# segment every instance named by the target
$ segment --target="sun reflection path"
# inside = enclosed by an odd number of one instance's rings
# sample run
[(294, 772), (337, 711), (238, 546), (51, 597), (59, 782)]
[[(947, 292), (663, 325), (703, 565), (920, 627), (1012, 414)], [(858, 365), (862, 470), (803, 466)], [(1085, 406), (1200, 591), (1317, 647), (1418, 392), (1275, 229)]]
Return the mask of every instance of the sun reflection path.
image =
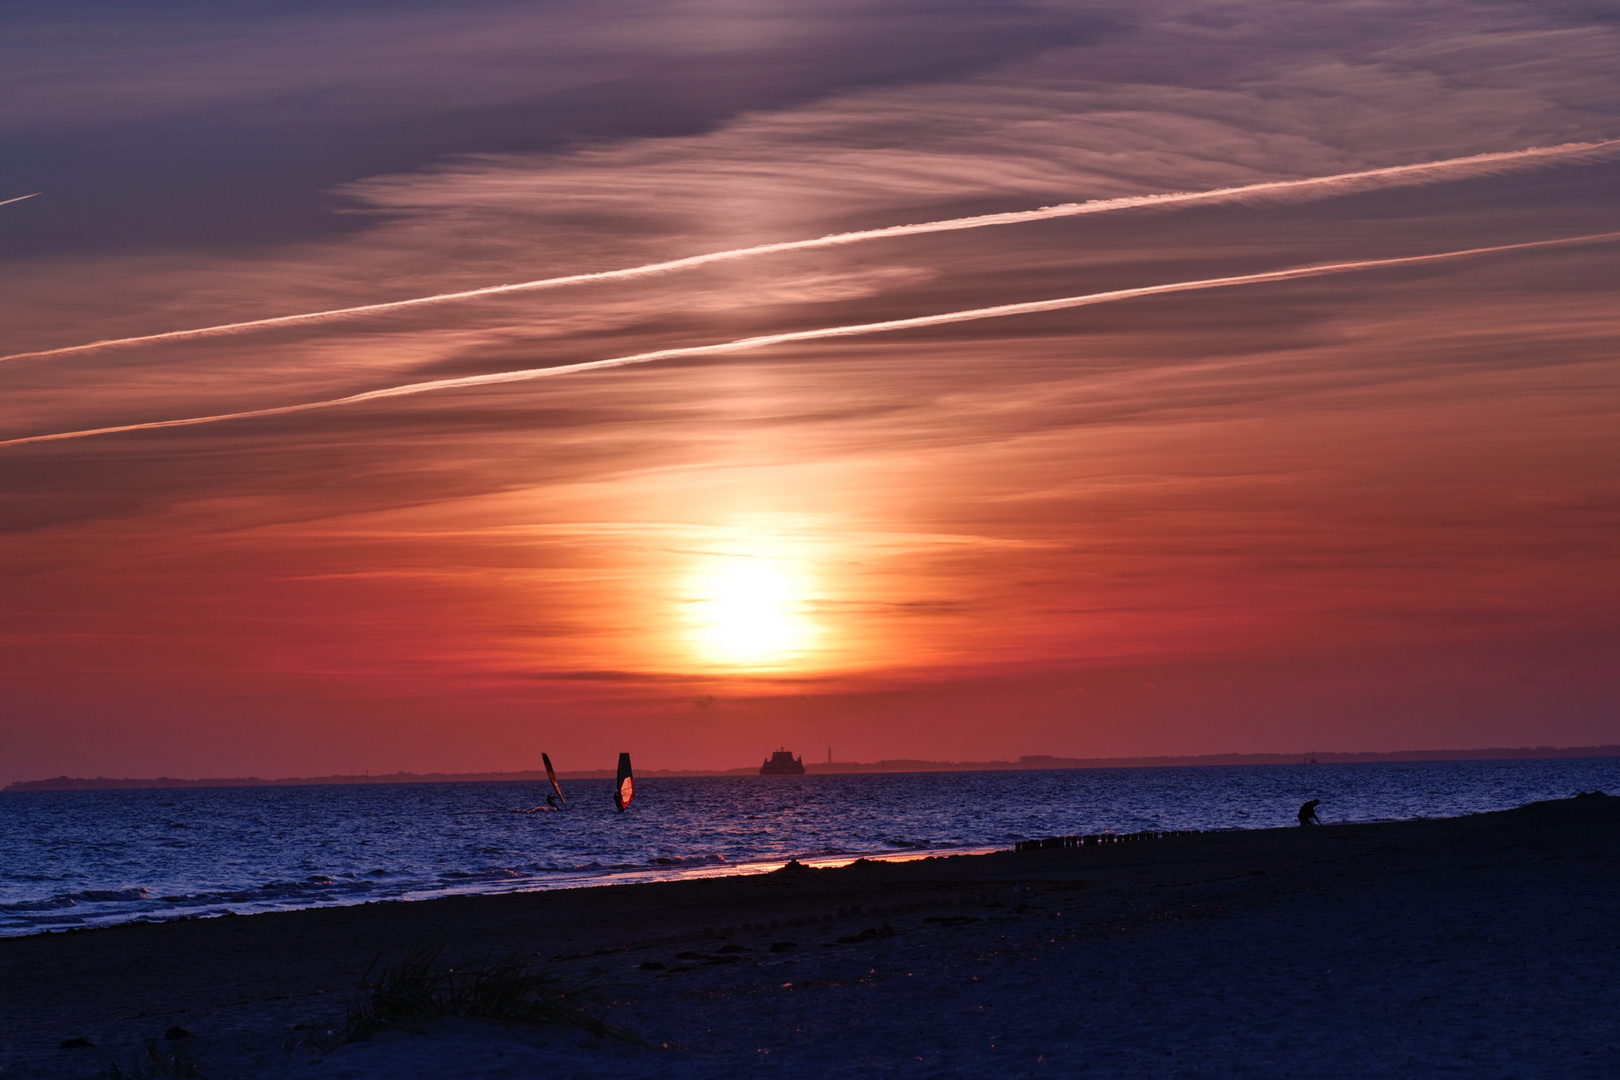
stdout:
[(728, 554), (707, 556), (688, 579), (686, 593), (689, 643), (702, 662), (729, 667), (772, 668), (797, 666), (812, 649), (819, 630), (808, 612), (810, 577), (797, 560), (780, 557)]

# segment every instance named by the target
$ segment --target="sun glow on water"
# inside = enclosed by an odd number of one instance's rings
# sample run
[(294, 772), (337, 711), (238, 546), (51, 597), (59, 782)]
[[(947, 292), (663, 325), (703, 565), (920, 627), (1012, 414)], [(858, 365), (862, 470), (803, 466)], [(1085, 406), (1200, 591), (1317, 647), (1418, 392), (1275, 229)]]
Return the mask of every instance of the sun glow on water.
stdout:
[(818, 630), (808, 612), (810, 585), (807, 574), (796, 561), (780, 557), (741, 555), (712, 555), (692, 574), (687, 587), (689, 641), (694, 652), (707, 664), (758, 668), (791, 666), (811, 650)]

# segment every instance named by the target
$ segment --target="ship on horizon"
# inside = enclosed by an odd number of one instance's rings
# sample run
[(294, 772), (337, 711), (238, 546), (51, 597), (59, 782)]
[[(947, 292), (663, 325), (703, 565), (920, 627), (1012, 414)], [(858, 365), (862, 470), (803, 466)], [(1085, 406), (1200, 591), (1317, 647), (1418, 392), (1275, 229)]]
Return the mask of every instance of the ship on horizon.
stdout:
[(801, 775), (807, 772), (801, 758), (796, 758), (790, 750), (784, 749), (779, 749), (772, 754), (771, 758), (764, 762), (759, 771), (760, 775)]

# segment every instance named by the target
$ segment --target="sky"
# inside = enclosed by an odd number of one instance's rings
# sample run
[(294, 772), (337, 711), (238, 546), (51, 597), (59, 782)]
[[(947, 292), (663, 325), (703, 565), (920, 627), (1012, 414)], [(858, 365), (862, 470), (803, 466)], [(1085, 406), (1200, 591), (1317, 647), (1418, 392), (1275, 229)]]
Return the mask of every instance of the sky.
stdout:
[(545, 749), (561, 767), (728, 768), (787, 745), (814, 761), (1384, 750), (1620, 743), (1620, 17), (1587, 0), (1096, 0), (672, 0), (585, 2), (20, 0), (5, 7), (0, 76), (0, 782), (57, 775), (209, 776), (530, 769)]

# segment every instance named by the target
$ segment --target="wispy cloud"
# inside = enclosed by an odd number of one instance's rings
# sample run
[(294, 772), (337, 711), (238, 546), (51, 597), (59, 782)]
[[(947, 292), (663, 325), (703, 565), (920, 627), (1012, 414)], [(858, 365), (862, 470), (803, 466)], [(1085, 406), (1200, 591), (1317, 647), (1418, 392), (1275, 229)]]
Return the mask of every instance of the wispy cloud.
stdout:
[(6, 205), (35, 197), (40, 193), (36, 192), (25, 195), (4, 199), (0, 199), (0, 206)]
[(1620, 140), (1564, 144), (1299, 179), (1270, 181), (1194, 192), (1176, 192), (1095, 200), (1006, 213), (980, 215), (848, 232), (807, 239), (754, 245), (618, 269), (568, 275), (435, 294), (427, 296), (108, 340), (0, 357), (0, 362), (82, 354), (105, 349), (191, 340), (403, 310), (409, 308), (583, 284), (625, 280), (695, 268), (733, 260), (902, 237), (991, 227), (1142, 208), (1170, 208), (1211, 203), (1324, 198), (1382, 188), (1428, 184), (1503, 173), (1563, 161), (1597, 160), (1620, 151)]
[(448, 390), (473, 388), (590, 372), (680, 358), (726, 354), (803, 341), (881, 333), (1068, 309), (1156, 295), (1318, 277), (1341, 273), (1413, 265), (1499, 253), (1620, 239), (1620, 231), (1412, 256), (1333, 263), (1250, 274), (1171, 283), (1046, 300), (1002, 305), (909, 318), (761, 335), (716, 344), (669, 348), (586, 362), (406, 384), (321, 401), (206, 416), (107, 427), (2, 440), (0, 447), (276, 416)]

